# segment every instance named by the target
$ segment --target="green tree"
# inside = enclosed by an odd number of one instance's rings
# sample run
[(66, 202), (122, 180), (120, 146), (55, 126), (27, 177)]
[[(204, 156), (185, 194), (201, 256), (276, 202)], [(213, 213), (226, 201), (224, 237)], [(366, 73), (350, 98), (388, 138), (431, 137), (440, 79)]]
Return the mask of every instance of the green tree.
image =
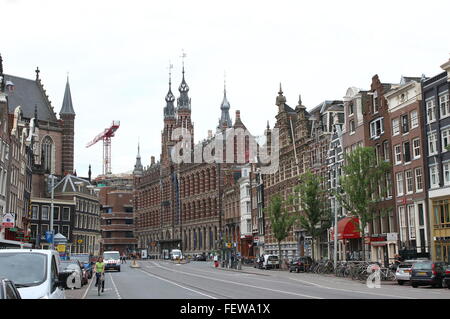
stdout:
[(282, 262), (281, 243), (288, 235), (291, 228), (295, 222), (296, 217), (288, 213), (284, 207), (286, 203), (279, 195), (274, 195), (271, 199), (268, 209), (268, 214), (271, 225), (273, 235), (277, 241), (278, 245), (278, 254), (281, 268)]
[[(392, 186), (387, 184), (387, 176), (391, 170), (391, 164), (376, 156), (374, 148), (370, 147), (359, 147), (345, 156), (345, 164), (342, 168), (343, 174), (340, 178), (340, 191), (334, 193), (341, 206), (347, 210), (353, 217), (357, 217), (360, 223), (357, 227), (360, 232), (364, 234), (364, 229), (369, 222), (372, 221), (378, 212), (385, 216), (389, 209), (381, 209), (379, 205), (387, 196), (387, 189)], [(362, 235), (363, 259), (365, 259), (365, 239)]]
[(291, 200), (294, 204), (295, 199), (299, 199), (301, 210), (298, 214), (299, 226), (308, 233), (312, 238), (312, 259), (315, 260), (314, 251), (315, 243), (320, 237), (331, 225), (331, 211), (328, 199), (328, 192), (322, 188), (320, 178), (309, 171), (300, 177), (300, 184), (295, 189), (294, 195)]

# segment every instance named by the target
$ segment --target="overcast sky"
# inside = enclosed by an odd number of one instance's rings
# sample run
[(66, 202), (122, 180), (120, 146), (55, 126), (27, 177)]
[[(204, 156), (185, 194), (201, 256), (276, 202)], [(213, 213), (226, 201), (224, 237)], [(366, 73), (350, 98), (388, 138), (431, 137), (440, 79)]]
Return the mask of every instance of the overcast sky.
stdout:
[(87, 176), (88, 165), (92, 164), (94, 177), (102, 172), (102, 142), (86, 150), (85, 145), (114, 120), (120, 120), (121, 125), (112, 142), (112, 164), (113, 174), (133, 170), (139, 137), (143, 165), (148, 165), (153, 154), (159, 160), (165, 96), (168, 90), (168, 72), (169, 60), (173, 65), (173, 93), (178, 97), (178, 86), (181, 80), (181, 53), (183, 48), (187, 55), (185, 60), (186, 80), (189, 86), (196, 140), (205, 138), (209, 129), (215, 130), (220, 116), (220, 106), (223, 96), (224, 71), (226, 72), (227, 92), (233, 123), (236, 110), (240, 110), (242, 121), (254, 135), (262, 134), (268, 119), (273, 127), (277, 110), (275, 103), (280, 81), (289, 106), (295, 107), (300, 93), (304, 104), (309, 110), (325, 100), (342, 99), (348, 87), (370, 88), (372, 75), (378, 74), (382, 82), (398, 83), (402, 76), (432, 76), (441, 72), (440, 66), (450, 58), (450, 0), (408, 1), (280, 1), (247, 0), (207, 1), (73, 0), (0, 0), (1, 27), (0, 52), (3, 56), (5, 73), (35, 79), (34, 69), (39, 66), (41, 79), (57, 112), (61, 107), (68, 71), (76, 116), (75, 139), (75, 165), (78, 175)]

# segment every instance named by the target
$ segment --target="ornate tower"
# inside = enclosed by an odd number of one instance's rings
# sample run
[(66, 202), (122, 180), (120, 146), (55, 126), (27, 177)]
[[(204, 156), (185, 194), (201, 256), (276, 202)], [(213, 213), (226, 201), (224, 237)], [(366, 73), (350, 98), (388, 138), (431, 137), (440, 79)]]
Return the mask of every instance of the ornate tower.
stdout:
[(224, 95), (222, 103), (220, 109), (221, 107), (221, 117), (219, 120), (219, 124), (217, 128), (219, 130), (223, 130), (227, 128), (231, 128), (232, 126), (232, 121), (229, 114), (230, 106), (230, 104), (227, 99), (226, 92), (226, 88), (224, 85)]
[(67, 77), (67, 81), (64, 96), (62, 107), (60, 111), (61, 126), (63, 131), (62, 134), (62, 170), (63, 174), (72, 174), (74, 171), (74, 134), (75, 114), (72, 101), (70, 87), (69, 83), (69, 79)]
[(136, 163), (134, 167), (133, 174), (133, 175), (138, 176), (142, 176), (143, 174), (143, 167), (141, 162), (140, 149), (139, 142), (138, 144), (138, 152), (136, 158)]
[(161, 154), (161, 161), (164, 165), (168, 166), (170, 162), (170, 155), (171, 149), (175, 143), (172, 139), (172, 133), (176, 126), (176, 118), (175, 109), (174, 105), (175, 97), (171, 91), (171, 75), (169, 72), (169, 90), (165, 98), (166, 104), (164, 108), (164, 128), (162, 132), (161, 139), (161, 148), (162, 146)]

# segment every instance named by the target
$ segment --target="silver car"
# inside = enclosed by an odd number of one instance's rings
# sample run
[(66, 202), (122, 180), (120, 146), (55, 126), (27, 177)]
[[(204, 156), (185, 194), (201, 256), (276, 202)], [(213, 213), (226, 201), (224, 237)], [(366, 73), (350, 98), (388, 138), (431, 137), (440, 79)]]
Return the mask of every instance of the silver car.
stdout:
[(411, 269), (414, 263), (415, 263), (419, 260), (407, 260), (398, 265), (395, 275), (397, 281), (399, 285), (403, 285), (405, 282), (409, 282), (410, 281), (411, 273)]

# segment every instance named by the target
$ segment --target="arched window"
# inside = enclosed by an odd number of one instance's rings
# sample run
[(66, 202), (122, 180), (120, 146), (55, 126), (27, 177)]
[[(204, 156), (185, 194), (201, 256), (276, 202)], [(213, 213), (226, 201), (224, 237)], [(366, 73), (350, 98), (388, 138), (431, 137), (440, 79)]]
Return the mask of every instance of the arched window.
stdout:
[(49, 172), (50, 173), (54, 174), (55, 172), (54, 167), (54, 163), (55, 149), (53, 141), (49, 136), (46, 136), (43, 140), (41, 146), (41, 163), (44, 170)]

